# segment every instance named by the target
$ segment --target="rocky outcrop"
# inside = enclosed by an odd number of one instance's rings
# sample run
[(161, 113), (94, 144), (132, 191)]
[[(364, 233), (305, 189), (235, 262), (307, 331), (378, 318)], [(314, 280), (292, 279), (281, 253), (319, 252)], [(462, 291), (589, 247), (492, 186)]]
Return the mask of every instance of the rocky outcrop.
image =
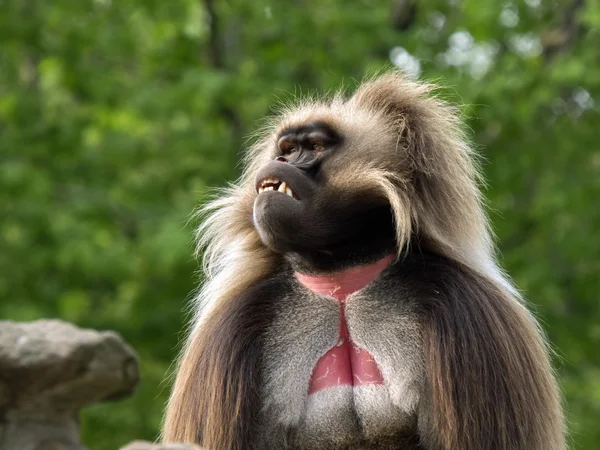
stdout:
[(137, 357), (132, 349), (116, 332), (85, 330), (59, 320), (41, 320), (31, 323), (0, 321), (0, 450), (80, 450), (84, 448), (80, 441), (78, 419), (80, 409), (90, 404), (118, 399), (129, 395), (134, 391), (139, 378)]

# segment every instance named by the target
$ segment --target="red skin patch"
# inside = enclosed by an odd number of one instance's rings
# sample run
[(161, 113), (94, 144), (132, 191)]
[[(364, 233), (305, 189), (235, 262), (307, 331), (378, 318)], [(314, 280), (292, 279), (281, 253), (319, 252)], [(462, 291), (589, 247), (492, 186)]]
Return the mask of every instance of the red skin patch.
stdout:
[(356, 346), (350, 339), (344, 315), (344, 303), (340, 302), (340, 335), (338, 344), (321, 357), (313, 370), (309, 387), (308, 393), (312, 394), (321, 390), (337, 386), (371, 384), (383, 384), (383, 378), (373, 358), (367, 351)]
[(337, 299), (340, 303), (340, 330), (338, 343), (323, 356), (319, 360), (313, 370), (308, 391), (309, 395), (324, 389), (339, 386), (356, 386), (368, 384), (383, 384), (383, 377), (373, 357), (365, 350), (360, 348), (352, 342), (347, 328), (344, 311), (345, 301), (348, 295), (361, 289), (378, 277), (381, 272), (387, 268), (395, 256), (390, 255), (371, 265), (352, 268), (340, 273), (323, 276), (310, 276), (296, 273), (296, 277), (303, 285), (314, 292)]

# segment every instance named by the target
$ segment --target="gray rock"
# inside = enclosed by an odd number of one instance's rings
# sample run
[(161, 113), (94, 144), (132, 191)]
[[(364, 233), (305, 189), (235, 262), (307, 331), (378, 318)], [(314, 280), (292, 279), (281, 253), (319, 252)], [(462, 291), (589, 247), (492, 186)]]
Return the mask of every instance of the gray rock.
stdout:
[(189, 444), (154, 444), (149, 442), (143, 441), (135, 441), (120, 449), (121, 450), (201, 450), (201, 448), (195, 445)]
[(59, 320), (40, 320), (32, 323), (0, 322), (0, 450), (84, 450), (79, 438), (78, 414), (81, 408), (90, 404), (118, 399), (129, 395), (134, 391), (139, 379), (137, 358), (134, 352), (117, 333), (106, 331), (102, 332), (81, 329)]

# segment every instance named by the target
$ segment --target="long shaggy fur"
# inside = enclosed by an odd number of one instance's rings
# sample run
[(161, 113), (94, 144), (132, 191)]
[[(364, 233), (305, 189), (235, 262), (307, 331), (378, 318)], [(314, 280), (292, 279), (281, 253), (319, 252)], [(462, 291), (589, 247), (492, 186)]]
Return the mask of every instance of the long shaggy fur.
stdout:
[[(177, 377), (167, 411), (163, 437), (167, 442), (201, 442), (207, 449), (246, 449), (252, 440), (251, 423), (240, 423), (241, 418), (253, 417), (252, 403), (259, 404), (252, 380), (260, 375), (258, 367), (246, 356), (260, 351), (260, 327), (269, 322), (259, 300), (252, 298), (253, 289), (274, 277), (282, 258), (263, 244), (252, 222), (252, 207), (256, 196), (253, 179), (258, 169), (273, 158), (275, 132), (285, 125), (325, 119), (350, 136), (358, 130), (368, 135), (370, 161), (350, 159), (329, 182), (340, 192), (371, 192), (387, 199), (393, 211), (400, 261), (417, 235), (431, 251), (454, 262), (472, 283), (467, 287), (457, 286), (447, 303), (428, 297), (425, 343), (430, 408), (433, 414), (422, 420), (422, 433), (428, 449), (467, 450), (561, 450), (565, 448), (560, 403), (548, 359), (544, 337), (511, 283), (495, 262), (493, 241), (478, 185), (480, 177), (471, 147), (466, 143), (456, 109), (431, 95), (434, 87), (406, 80), (394, 72), (364, 82), (350, 99), (338, 94), (326, 101), (307, 100), (280, 112), (264, 129), (248, 152), (243, 177), (202, 210), (204, 221), (198, 232), (198, 247), (204, 258), (205, 283), (197, 296), (194, 323), (179, 363)], [(440, 288), (452, 287), (453, 279), (448, 277)], [(388, 148), (392, 136), (394, 152), (376, 150)], [(215, 335), (228, 344), (217, 346)], [(480, 417), (491, 417), (490, 422), (481, 422)], [(464, 299), (481, 298), (477, 304)]]

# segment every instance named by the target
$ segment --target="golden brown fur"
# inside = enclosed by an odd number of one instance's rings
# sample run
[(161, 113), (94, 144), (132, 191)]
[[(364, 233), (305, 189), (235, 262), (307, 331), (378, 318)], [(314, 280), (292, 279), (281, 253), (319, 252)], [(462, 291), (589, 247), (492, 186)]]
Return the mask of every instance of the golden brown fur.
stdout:
[[(431, 304), (432, 315), (425, 314), (425, 353), (427, 365), (429, 414), (420, 418), (421, 438), (427, 449), (467, 450), (489, 449), (494, 450), (524, 449), (522, 442), (530, 442), (529, 450), (561, 450), (565, 448), (560, 403), (543, 335), (519, 298), (516, 290), (495, 262), (492, 239), (478, 186), (479, 175), (472, 151), (464, 138), (456, 110), (432, 95), (432, 87), (407, 80), (395, 72), (366, 81), (348, 100), (339, 95), (324, 101), (307, 100), (280, 112), (262, 132), (248, 154), (241, 181), (222, 192), (219, 198), (203, 209), (204, 221), (198, 232), (199, 251), (203, 252), (206, 281), (198, 296), (194, 324), (181, 358), (164, 425), (163, 438), (169, 442), (200, 442), (208, 449), (250, 448), (240, 443), (251, 439), (253, 410), (261, 401), (248, 378), (261, 376), (255, 361), (245, 357), (259, 351), (260, 341), (259, 331), (269, 320), (261, 315), (261, 301), (251, 297), (252, 289), (274, 275), (282, 257), (263, 244), (252, 222), (252, 209), (255, 198), (254, 173), (272, 158), (277, 130), (288, 125), (320, 120), (330, 123), (348, 138), (344, 151), (356, 152), (356, 159), (350, 154), (344, 166), (333, 171), (328, 183), (339, 192), (371, 192), (388, 200), (394, 213), (398, 256), (405, 254), (415, 235), (420, 237), (429, 250), (456, 263), (464, 277), (472, 281), (465, 295), (483, 297), (474, 309), (457, 295), (452, 304)], [(495, 392), (479, 381), (496, 380), (508, 392)], [(489, 413), (489, 408), (498, 408), (497, 415), (486, 424), (477, 418)], [(473, 329), (458, 315), (465, 308), (466, 317), (479, 322)], [(228, 342), (226, 352), (214, 343), (215, 335)], [(486, 435), (486, 426), (498, 433)], [(243, 314), (248, 323), (235, 320)], [(482, 337), (489, 337), (489, 346), (481, 341)], [(470, 347), (457, 347), (457, 342)]]

